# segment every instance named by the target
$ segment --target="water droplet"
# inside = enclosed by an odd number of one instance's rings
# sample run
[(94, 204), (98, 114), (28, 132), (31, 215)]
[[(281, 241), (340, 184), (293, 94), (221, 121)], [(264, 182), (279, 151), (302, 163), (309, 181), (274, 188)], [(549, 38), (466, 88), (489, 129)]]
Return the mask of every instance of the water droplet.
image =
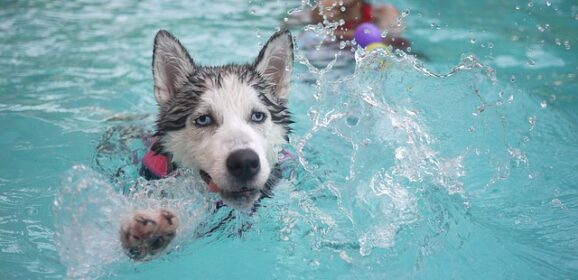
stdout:
[(528, 7), (532, 8), (534, 5), (533, 1), (529, 1), (527, 5)]
[(386, 38), (388, 33), (388, 31), (386, 30), (382, 32), (381, 35), (382, 38)]
[(551, 2), (550, 1), (546, 1), (546, 4), (549, 8), (551, 6)]
[(339, 45), (339, 49), (344, 49), (346, 46), (346, 42), (345, 41), (341, 41)]
[(520, 8), (517, 4), (515, 7), (515, 10), (520, 10)]
[(515, 82), (516, 78), (514, 75), (512, 75), (510, 80), (512, 81), (510, 82)]
[(407, 53), (411, 52), (412, 48), (411, 47), (407, 47), (406, 50), (406, 52), (409, 52)]
[(531, 130), (535, 127), (536, 123), (536, 118), (535, 116), (532, 116), (528, 117), (528, 122), (530, 125), (530, 130)]
[(402, 19), (403, 18), (406, 17), (410, 15), (410, 10), (408, 9), (404, 10), (403, 10), (401, 14)]
[(256, 10), (255, 9), (251, 9), (250, 12), (251, 14), (255, 15), (256, 14)]
[(476, 43), (476, 39), (477, 38), (473, 37), (470, 39), (470, 43), (475, 44)]
[(289, 19), (286, 17), (282, 20), (284, 20), (284, 22), (288, 22)]
[(555, 38), (555, 44), (559, 46), (561, 46), (561, 40), (559, 38)]
[(341, 6), (340, 9), (341, 12), (345, 12), (346, 11), (346, 7), (345, 6)]
[(546, 100), (542, 100), (540, 104), (541, 108), (543, 109), (547, 108), (548, 105)]
[(511, 103), (513, 102), (514, 98), (513, 94), (512, 96), (511, 94), (508, 99), (508, 102)]
[(567, 40), (564, 41), (564, 45), (566, 49), (566, 50), (570, 50), (571, 48), (570, 42)]
[(528, 59), (527, 65), (528, 64), (530, 66), (534, 66), (535, 65), (535, 61), (531, 59)]
[(494, 47), (494, 44), (490, 42), (489, 42), (487, 46), (487, 47), (491, 49), (492, 48)]
[(552, 102), (554, 102), (556, 99), (556, 95), (552, 94), (550, 97), (549, 101)]
[(538, 24), (536, 27), (540, 32), (544, 32), (545, 30), (546, 29), (542, 26)]

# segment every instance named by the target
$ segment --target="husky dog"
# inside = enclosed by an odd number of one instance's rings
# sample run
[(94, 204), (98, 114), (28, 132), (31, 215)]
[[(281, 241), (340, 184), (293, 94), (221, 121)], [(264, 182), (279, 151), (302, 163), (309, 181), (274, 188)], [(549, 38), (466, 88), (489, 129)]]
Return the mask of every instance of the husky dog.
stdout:
[[(207, 67), (198, 65), (176, 38), (167, 31), (161, 30), (155, 36), (153, 58), (154, 94), (160, 110), (157, 121), (156, 142), (151, 149), (155, 156), (161, 156), (167, 159), (169, 169), (180, 167), (196, 169), (211, 191), (219, 194), (225, 204), (237, 209), (250, 209), (263, 194), (267, 194), (278, 179), (277, 160), (281, 145), (287, 142), (291, 120), (286, 106), (293, 59), (293, 43), (291, 34), (287, 31), (279, 31), (272, 36), (260, 51), (254, 63), (242, 65), (231, 64), (223, 66)], [(174, 213), (167, 209), (134, 212), (132, 219), (125, 221), (121, 228), (121, 241), (129, 256), (138, 259), (157, 253), (166, 247), (174, 237), (179, 222)]]

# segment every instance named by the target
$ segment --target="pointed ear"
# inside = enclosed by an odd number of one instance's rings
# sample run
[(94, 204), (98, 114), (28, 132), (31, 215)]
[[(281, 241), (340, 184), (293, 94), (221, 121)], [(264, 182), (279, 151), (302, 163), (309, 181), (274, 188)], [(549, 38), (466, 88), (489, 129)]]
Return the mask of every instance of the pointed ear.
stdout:
[(162, 105), (175, 95), (177, 87), (185, 82), (188, 75), (194, 72), (194, 64), (187, 51), (174, 36), (167, 31), (161, 29), (157, 34), (154, 41), (153, 62), (152, 66), (154, 79), (154, 92), (157, 102)]
[(275, 85), (275, 95), (281, 99), (286, 99), (289, 91), (289, 85), (293, 61), (293, 41), (290, 32), (286, 30), (282, 30), (272, 35), (272, 36), (261, 50), (255, 62), (255, 68), (266, 80)]

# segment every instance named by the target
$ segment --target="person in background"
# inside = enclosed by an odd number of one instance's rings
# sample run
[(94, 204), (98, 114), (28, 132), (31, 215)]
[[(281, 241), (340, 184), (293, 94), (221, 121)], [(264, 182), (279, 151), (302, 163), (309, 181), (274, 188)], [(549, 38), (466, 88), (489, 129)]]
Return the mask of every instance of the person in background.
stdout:
[(401, 20), (399, 11), (394, 6), (385, 4), (373, 5), (363, 0), (319, 0), (317, 5), (310, 13), (310, 19), (312, 23), (320, 23), (324, 24), (331, 23), (341, 23), (335, 30), (336, 37), (340, 40), (350, 40), (354, 38), (355, 31), (358, 26), (364, 23), (373, 23), (386, 35), (383, 40), (383, 43), (398, 49), (407, 49), (410, 45), (409, 41), (400, 36), (405, 27)]

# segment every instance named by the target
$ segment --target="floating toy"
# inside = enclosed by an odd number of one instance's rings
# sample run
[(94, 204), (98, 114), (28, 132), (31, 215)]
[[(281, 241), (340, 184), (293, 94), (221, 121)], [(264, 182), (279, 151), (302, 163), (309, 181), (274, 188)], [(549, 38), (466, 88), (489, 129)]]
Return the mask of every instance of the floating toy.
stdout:
[(365, 48), (367, 52), (369, 52), (375, 49), (380, 48), (387, 50), (387, 45), (384, 44), (380, 29), (375, 25), (371, 23), (363, 23), (356, 28), (355, 35), (355, 39), (359, 46)]

